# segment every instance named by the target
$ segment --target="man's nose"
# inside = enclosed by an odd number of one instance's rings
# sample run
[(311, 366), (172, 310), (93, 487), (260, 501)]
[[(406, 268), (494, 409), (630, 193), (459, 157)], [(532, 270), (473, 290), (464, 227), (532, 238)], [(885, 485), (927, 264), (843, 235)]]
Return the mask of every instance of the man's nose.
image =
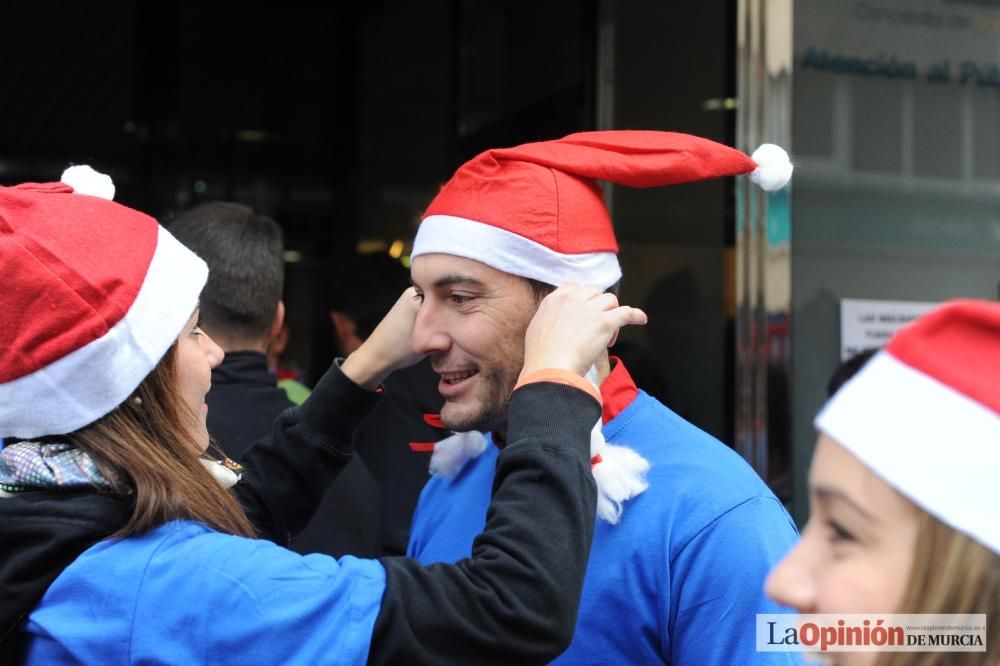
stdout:
[(415, 320), (411, 338), (411, 344), (414, 351), (423, 354), (439, 353), (447, 350), (451, 344), (451, 338), (446, 329), (440, 312), (426, 298), (418, 312)]

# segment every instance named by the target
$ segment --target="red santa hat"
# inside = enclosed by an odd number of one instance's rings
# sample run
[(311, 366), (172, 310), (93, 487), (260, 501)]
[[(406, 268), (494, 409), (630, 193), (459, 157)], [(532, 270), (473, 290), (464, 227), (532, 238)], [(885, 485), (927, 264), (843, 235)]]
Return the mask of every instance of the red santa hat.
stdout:
[(678, 184), (747, 173), (753, 181), (768, 190), (780, 189), (790, 178), (792, 166), (785, 151), (769, 143), (762, 146), (751, 156), (711, 140), (680, 133), (653, 131), (601, 131), (575, 133), (560, 139), (485, 151), (461, 166), (427, 208), (415, 238), (411, 257), (435, 252), (470, 258), (502, 271), (557, 286), (570, 282), (595, 283), (606, 289), (622, 277), (617, 259), (618, 245), (597, 179), (640, 188)]
[(172, 237), (153, 218), (111, 201), (115, 189), (110, 179), (83, 165), (66, 170), (62, 182), (0, 187), (0, 365), (0, 437), (30, 438), (71, 432), (100, 418), (125, 401), (167, 352), (194, 311), (208, 272), (206, 264)]
[(840, 443), (879, 476), (933, 516), (1000, 553), (1000, 525), (995, 512), (1000, 503), (1000, 304), (994, 302), (956, 301), (939, 307), (899, 331), (828, 403), (815, 419), (816, 428)]

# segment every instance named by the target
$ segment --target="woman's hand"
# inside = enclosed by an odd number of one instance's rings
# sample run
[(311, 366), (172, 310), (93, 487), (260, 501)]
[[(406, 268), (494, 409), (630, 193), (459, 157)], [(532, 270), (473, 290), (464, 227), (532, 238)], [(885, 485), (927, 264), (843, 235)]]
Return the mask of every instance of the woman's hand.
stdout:
[(412, 350), (411, 336), (414, 323), (420, 304), (414, 288), (407, 288), (383, 319), (367, 339), (341, 365), (342, 372), (360, 386), (373, 390), (378, 387), (387, 376), (396, 370), (411, 366), (424, 356)]
[(583, 375), (616, 337), (620, 328), (627, 325), (644, 325), (648, 319), (642, 310), (627, 306), (619, 306), (617, 297), (594, 286), (570, 283), (555, 290), (543, 299), (525, 334), (525, 350), (522, 376), (541, 369), (556, 368), (568, 370)]

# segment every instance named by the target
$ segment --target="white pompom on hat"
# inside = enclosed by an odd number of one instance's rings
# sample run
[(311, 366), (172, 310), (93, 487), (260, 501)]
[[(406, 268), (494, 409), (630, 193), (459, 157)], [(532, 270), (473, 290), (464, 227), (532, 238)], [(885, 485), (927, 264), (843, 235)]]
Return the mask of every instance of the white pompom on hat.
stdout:
[(178, 242), (151, 217), (111, 201), (115, 188), (110, 178), (84, 165), (67, 169), (64, 182), (0, 187), (0, 338), (0, 437), (30, 438), (71, 432), (97, 420), (125, 401), (165, 355), (193, 313), (209, 270), (204, 262)]
[(763, 144), (752, 153), (751, 158), (757, 165), (756, 169), (749, 174), (750, 180), (766, 191), (776, 191), (789, 182), (793, 170), (793, 166), (785, 150), (774, 144)]
[(76, 194), (84, 194), (98, 197), (109, 200), (113, 200), (115, 192), (115, 186), (109, 175), (98, 172), (88, 165), (76, 165), (66, 168), (61, 177), (61, 182), (72, 187)]
[(842, 445), (881, 478), (936, 518), (1000, 553), (1000, 520), (996, 519), (1000, 501), (1000, 303), (980, 301), (955, 301), (936, 308), (897, 332), (883, 351), (877, 354), (831, 398), (815, 419), (815, 427)]

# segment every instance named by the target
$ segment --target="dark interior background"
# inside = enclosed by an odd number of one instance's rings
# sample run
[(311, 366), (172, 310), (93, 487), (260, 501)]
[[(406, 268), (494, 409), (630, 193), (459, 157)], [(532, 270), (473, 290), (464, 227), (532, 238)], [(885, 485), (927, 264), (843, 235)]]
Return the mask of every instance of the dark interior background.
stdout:
[[(721, 102), (735, 97), (735, 0), (688, 3), (547, 0), (330, 3), (301, 0), (189, 0), (70, 2), (7, 0), (0, 7), (0, 58), (4, 73), (0, 111), (0, 183), (56, 179), (69, 163), (88, 163), (114, 177), (118, 200), (162, 219), (201, 200), (224, 199), (244, 202), (276, 219), (284, 228), (289, 256), (286, 302), (292, 331), (291, 355), (313, 381), (334, 356), (325, 296), (338, 267), (358, 250), (384, 252), (398, 239), (407, 249), (422, 209), (458, 164), (484, 149), (598, 128), (682, 130), (733, 144), (735, 113)], [(617, 188), (608, 195), (622, 247), (624, 299), (645, 306), (659, 326), (625, 336), (649, 361), (632, 365), (640, 385), (662, 391), (671, 407), (726, 441), (732, 441), (733, 184), (724, 181), (640, 191)]]

